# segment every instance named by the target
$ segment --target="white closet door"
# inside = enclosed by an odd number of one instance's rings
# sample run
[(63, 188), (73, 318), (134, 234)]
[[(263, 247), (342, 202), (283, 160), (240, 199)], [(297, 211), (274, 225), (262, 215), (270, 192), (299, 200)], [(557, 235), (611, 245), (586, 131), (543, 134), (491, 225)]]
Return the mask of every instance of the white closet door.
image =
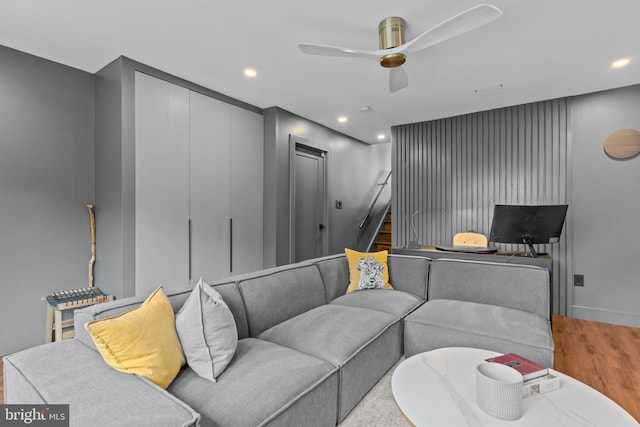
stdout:
[(190, 178), (191, 254), (191, 282), (197, 281), (200, 276), (210, 281), (229, 276), (230, 268), (230, 238), (229, 179), (230, 168), (229, 161), (229, 135), (230, 105), (195, 92), (190, 93), (190, 123), (191, 165)]
[(263, 268), (263, 181), (264, 123), (263, 116), (231, 105), (231, 178), (230, 182), (231, 190), (231, 215), (233, 223), (232, 246), (232, 274), (238, 274), (259, 270)]
[(135, 244), (135, 282), (136, 295), (146, 296), (161, 284), (168, 288), (187, 287), (189, 262), (188, 256), (189, 180), (189, 90), (141, 73), (136, 73), (135, 80)]

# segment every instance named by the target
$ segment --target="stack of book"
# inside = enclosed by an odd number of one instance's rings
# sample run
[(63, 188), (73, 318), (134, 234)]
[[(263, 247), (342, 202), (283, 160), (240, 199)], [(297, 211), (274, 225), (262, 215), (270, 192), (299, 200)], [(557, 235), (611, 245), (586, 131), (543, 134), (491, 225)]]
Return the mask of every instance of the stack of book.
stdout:
[(500, 363), (512, 367), (522, 374), (523, 378), (523, 398), (526, 398), (560, 389), (560, 379), (549, 372), (548, 368), (514, 353), (510, 353), (490, 358), (485, 360), (488, 362)]

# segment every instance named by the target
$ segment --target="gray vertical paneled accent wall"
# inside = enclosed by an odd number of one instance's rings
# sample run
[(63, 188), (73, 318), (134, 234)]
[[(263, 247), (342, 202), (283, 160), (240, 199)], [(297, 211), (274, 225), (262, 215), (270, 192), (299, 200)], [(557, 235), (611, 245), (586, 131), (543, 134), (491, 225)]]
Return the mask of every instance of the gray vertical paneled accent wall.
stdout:
[[(489, 236), (495, 204), (567, 204), (570, 171), (569, 164), (571, 141), (571, 98), (562, 98), (553, 100), (510, 107), (419, 123), (393, 127), (393, 246), (403, 246), (415, 238), (410, 225), (413, 215), (419, 242), (424, 245), (450, 244), (455, 232), (476, 231)], [(570, 218), (569, 214), (560, 243), (553, 245), (538, 245), (538, 251), (550, 252), (553, 258), (554, 313), (566, 314), (567, 288), (570, 257)], [(514, 245), (499, 245), (501, 250), (513, 251), (525, 249)]]

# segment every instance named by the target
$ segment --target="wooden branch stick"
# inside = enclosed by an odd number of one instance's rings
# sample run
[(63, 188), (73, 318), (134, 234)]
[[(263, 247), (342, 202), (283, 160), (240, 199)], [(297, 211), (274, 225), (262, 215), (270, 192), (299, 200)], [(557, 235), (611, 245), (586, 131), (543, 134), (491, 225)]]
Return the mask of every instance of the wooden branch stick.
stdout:
[(88, 211), (90, 216), (91, 238), (91, 256), (88, 267), (88, 281), (89, 287), (94, 287), (94, 266), (96, 259), (96, 236), (95, 221), (94, 204), (87, 204)]

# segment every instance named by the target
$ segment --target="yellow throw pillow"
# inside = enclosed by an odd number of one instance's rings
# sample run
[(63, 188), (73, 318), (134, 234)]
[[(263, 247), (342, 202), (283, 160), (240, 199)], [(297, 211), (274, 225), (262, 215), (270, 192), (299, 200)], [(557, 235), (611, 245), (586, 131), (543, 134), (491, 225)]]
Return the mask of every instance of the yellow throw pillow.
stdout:
[(137, 308), (106, 319), (92, 321), (85, 324), (85, 328), (90, 334), (96, 346), (107, 364), (119, 371), (143, 376), (159, 386), (166, 389), (178, 373), (185, 360), (175, 326), (175, 315), (168, 299), (161, 285)]
[(357, 290), (372, 289), (394, 289), (389, 282), (389, 274), (387, 261), (388, 251), (383, 251), (372, 253), (364, 253), (345, 248), (345, 253), (348, 260), (350, 275), (350, 282), (347, 291), (348, 294)]

